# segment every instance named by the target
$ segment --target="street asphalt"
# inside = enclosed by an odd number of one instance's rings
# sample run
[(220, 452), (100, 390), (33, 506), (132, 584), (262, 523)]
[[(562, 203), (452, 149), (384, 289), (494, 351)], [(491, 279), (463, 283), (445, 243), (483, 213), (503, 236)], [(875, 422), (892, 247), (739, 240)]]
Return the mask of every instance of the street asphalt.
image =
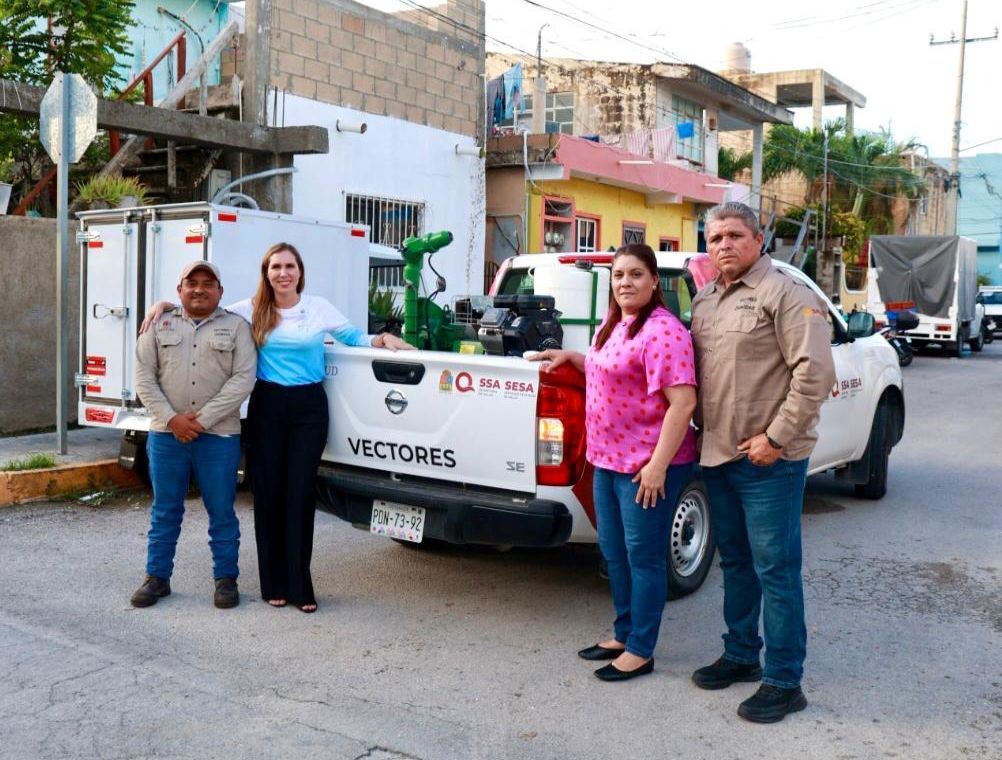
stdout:
[(804, 517), (805, 575), (810, 640), (806, 677), (807, 710), (771, 726), (748, 724), (734, 715), (738, 703), (756, 689), (749, 683), (710, 693), (696, 689), (688, 676), (721, 653), (721, 575), (715, 566), (701, 591), (667, 606), (653, 675), (618, 685), (599, 682), (574, 652), (608, 634), (612, 609), (591, 548), (575, 547), (552, 551), (408, 548), (359, 531), (326, 514), (318, 515), (313, 570), (321, 609), (314, 615), (270, 608), (258, 598), (252, 515), (247, 494), (241, 494), (243, 604), (231, 611), (214, 609), (204, 510), (192, 499), (182, 535), (171, 595), (149, 610), (131, 609), (127, 599), (142, 579), (148, 494), (136, 491), (99, 504), (55, 503), (0, 509), (0, 759), (69, 759), (346, 758), (442, 760), (680, 758), (688, 760), (774, 760), (778, 758), (951, 760), (1002, 759), (1002, 484), (998, 462), (1002, 428), (1002, 342), (963, 359), (921, 354), (906, 371), (906, 437), (892, 454), (888, 496), (876, 503), (854, 499), (851, 488), (824, 476), (811, 479)]

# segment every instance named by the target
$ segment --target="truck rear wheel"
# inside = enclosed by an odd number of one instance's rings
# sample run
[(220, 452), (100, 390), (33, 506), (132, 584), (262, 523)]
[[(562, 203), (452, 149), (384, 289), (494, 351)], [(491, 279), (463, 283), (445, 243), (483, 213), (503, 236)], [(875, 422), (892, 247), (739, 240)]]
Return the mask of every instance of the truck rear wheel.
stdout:
[(953, 353), (956, 358), (963, 358), (963, 347), (966, 340), (966, 336), (964, 328), (962, 325), (958, 324), (957, 329), (957, 339), (954, 344), (953, 349)]
[(873, 421), (869, 441), (864, 456), (864, 461), (868, 462), (868, 478), (866, 482), (856, 484), (853, 491), (857, 497), (875, 500), (881, 498), (886, 494), (891, 444), (890, 424), (892, 416), (890, 406), (885, 400), (881, 400), (876, 410)]
[(985, 332), (983, 328), (978, 332), (977, 337), (968, 341), (968, 343), (972, 352), (981, 352), (983, 349), (985, 341)]
[(715, 550), (711, 521), (710, 503), (704, 482), (695, 476), (684, 489), (673, 511), (668, 552), (668, 599), (675, 599), (691, 594), (702, 585), (711, 566)]

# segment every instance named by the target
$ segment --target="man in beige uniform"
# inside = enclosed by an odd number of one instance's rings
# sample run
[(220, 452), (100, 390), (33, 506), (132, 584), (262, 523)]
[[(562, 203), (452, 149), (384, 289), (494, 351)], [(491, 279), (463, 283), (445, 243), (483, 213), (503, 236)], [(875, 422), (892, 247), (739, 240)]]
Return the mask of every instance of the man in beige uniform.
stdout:
[[(702, 426), (701, 464), (710, 499), (713, 527), (724, 577), (724, 654), (713, 664), (696, 670), (692, 680), (703, 689), (722, 689), (736, 682), (763, 681), (756, 694), (739, 705), (738, 715), (756, 722), (775, 722), (807, 705), (800, 685), (807, 646), (801, 573), (801, 513), (808, 461), (817, 437), (814, 431), (822, 404), (835, 381), (831, 344), (831, 328), (825, 305), (809, 287), (774, 267), (768, 255), (760, 255), (763, 240), (756, 214), (744, 204), (728, 203), (712, 208), (706, 215), (707, 251), (721, 274), (694, 299), (692, 325), (699, 381), (697, 420)], [(758, 632), (762, 612), (766, 652), (764, 673), (758, 662), (763, 641)]]
[(152, 418), (147, 446), (153, 492), (145, 580), (130, 600), (135, 607), (149, 607), (171, 592), (170, 581), (191, 473), (195, 475), (208, 516), (215, 585), (214, 602), (218, 608), (232, 608), (240, 602), (237, 584), (240, 531), (233, 503), (240, 455), (240, 407), (255, 384), (257, 354), (248, 323), (242, 318), (218, 307), (223, 291), (217, 267), (205, 261), (194, 261), (183, 268), (177, 290), (182, 306), (164, 314), (151, 329), (140, 336), (136, 351), (136, 390)]

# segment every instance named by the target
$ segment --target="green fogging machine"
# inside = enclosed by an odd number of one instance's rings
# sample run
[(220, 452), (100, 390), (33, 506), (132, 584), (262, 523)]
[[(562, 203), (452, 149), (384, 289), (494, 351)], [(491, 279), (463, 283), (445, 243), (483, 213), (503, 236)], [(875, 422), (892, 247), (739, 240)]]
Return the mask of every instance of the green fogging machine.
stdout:
[[(446, 281), (432, 265), (431, 258), (433, 254), (453, 241), (453, 234), (446, 230), (403, 240), (400, 250), (405, 262), (403, 276), (405, 283), (404, 306), (405, 311), (403, 339), (418, 349), (521, 356), (527, 351), (561, 347), (563, 332), (559, 322), (560, 312), (554, 309), (554, 296), (528, 294), (496, 296), (487, 300), (489, 304), (475, 321), (468, 318), (475, 313), (470, 296), (456, 301), (456, 312), (465, 305), (464, 315), (468, 322), (457, 321), (455, 312), (447, 306), (441, 307), (432, 302), (446, 287)], [(436, 275), (436, 289), (427, 297), (418, 296), (425, 254), (429, 257), (427, 264)]]
[[(446, 289), (446, 282), (431, 263), (431, 255), (453, 242), (454, 236), (448, 230), (405, 239), (402, 244), (400, 250), (405, 262), (403, 277), (405, 281), (404, 306), (405, 312), (403, 338), (406, 342), (420, 349), (451, 351), (463, 335), (462, 326), (456, 325), (452, 310), (447, 306), (443, 308), (434, 303), (434, 298)], [(419, 296), (422, 269), (425, 262), (424, 256), (428, 255), (428, 265), (436, 276), (436, 289), (427, 297)]]

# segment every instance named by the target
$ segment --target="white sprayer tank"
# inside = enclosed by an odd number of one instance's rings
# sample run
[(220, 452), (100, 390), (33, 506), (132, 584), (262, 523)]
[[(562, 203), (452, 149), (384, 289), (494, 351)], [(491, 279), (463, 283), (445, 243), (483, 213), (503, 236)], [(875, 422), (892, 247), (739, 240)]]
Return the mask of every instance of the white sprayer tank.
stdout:
[(554, 263), (535, 267), (533, 277), (533, 290), (536, 295), (554, 295), (556, 307), (561, 313), (560, 321), (563, 329), (563, 348), (584, 352), (588, 350), (593, 336), (607, 313), (610, 288), (610, 269), (602, 266), (585, 269), (572, 265)]

